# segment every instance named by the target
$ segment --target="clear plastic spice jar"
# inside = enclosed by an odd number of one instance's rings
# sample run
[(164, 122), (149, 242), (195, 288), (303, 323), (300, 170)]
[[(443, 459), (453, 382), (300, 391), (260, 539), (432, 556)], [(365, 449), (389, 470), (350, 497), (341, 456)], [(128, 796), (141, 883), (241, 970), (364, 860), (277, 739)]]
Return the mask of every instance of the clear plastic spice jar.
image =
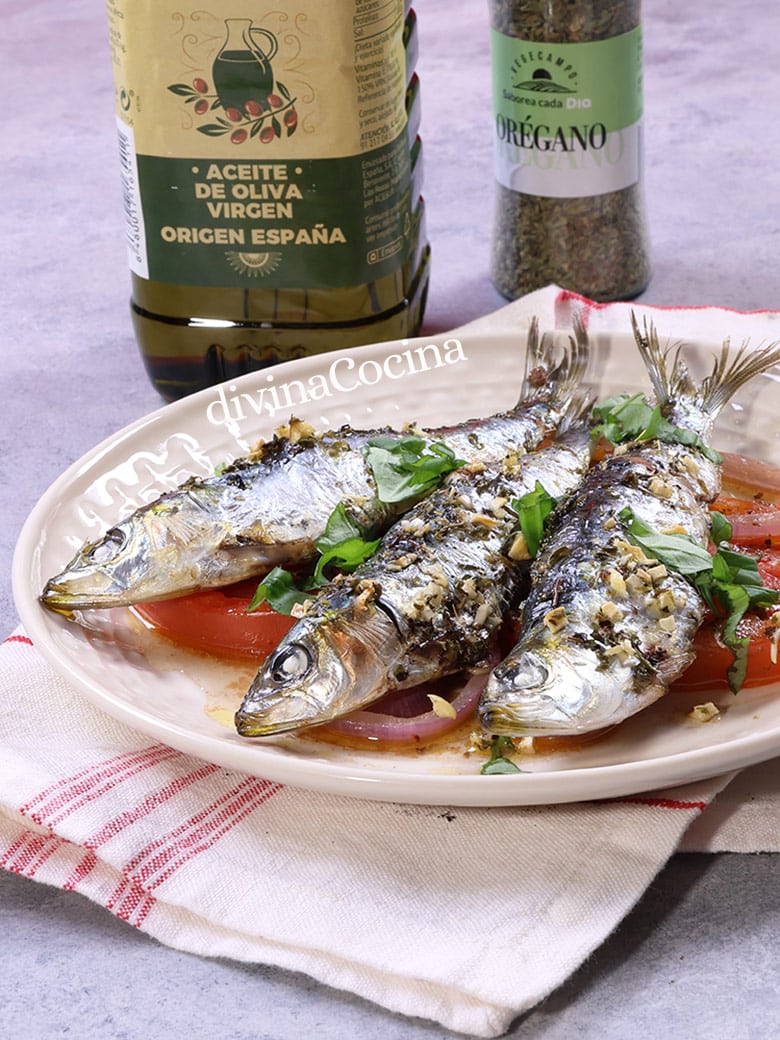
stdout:
[(493, 283), (509, 299), (553, 283), (598, 300), (631, 298), (641, 292), (651, 277), (642, 182), (642, 37), (640, 0), (490, 0), (494, 107), (496, 201), (491, 268)]

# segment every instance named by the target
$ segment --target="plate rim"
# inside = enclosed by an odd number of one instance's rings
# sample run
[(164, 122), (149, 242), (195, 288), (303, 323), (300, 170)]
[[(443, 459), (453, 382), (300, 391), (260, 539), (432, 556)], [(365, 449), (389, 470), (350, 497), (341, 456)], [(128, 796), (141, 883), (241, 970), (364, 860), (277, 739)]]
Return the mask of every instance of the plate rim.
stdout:
[[(36, 648), (54, 670), (77, 688), (94, 706), (133, 729), (182, 751), (213, 763), (295, 787), (362, 799), (416, 804), (490, 807), (556, 804), (620, 798), (660, 788), (674, 787), (710, 778), (774, 757), (780, 750), (780, 725), (721, 743), (641, 760), (489, 777), (483, 775), (398, 773), (380, 766), (366, 771), (333, 760), (302, 759), (282, 754), (268, 760), (259, 745), (241, 741), (237, 734), (204, 735), (147, 714), (100, 688), (49, 641), (46, 624), (49, 620), (31, 588), (31, 570), (52, 500), (95, 467), (106, 453), (177, 415), (193, 412), (221, 386), (239, 391), (267, 377), (264, 368), (204, 389), (170, 404), (164, 404), (109, 435), (68, 466), (43, 492), (27, 517), (18, 536), (12, 560), (12, 590), (21, 621)], [(454, 336), (503, 341), (525, 336), (525, 329), (484, 331), (463, 329), (359, 347), (361, 359), (385, 356), (400, 344), (407, 348)], [(355, 347), (297, 359), (274, 366), (274, 373), (294, 377), (355, 353)], [(631, 338), (621, 333), (599, 332), (610, 340)], [(306, 775), (303, 780), (294, 773), (304, 763)], [(251, 761), (253, 757), (262, 759), (256, 768)], [(695, 345), (705, 347), (709, 341), (702, 340)]]

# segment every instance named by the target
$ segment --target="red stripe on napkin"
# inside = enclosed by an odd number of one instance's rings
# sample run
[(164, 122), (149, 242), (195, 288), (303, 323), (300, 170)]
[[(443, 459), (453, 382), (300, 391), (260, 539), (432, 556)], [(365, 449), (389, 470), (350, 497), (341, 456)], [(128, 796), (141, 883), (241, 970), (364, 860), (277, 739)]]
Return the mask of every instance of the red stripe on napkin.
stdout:
[(628, 804), (645, 805), (650, 807), (677, 810), (694, 810), (701, 812), (708, 808), (708, 803), (704, 801), (686, 801), (663, 797), (655, 797), (651, 796), (645, 797), (637, 796), (631, 797), (608, 799), (611, 804)]
[(45, 789), (20, 808), (21, 813), (28, 816), (39, 825), (52, 828), (66, 817), (142, 771), (164, 761), (181, 756), (180, 752), (161, 744), (156, 744), (137, 751), (124, 753), (91, 765), (77, 773), (59, 780)]
[(246, 778), (235, 787), (182, 824), (151, 842), (136, 854), (123, 871), (128, 878), (141, 884), (148, 890), (158, 887), (189, 861), (208, 849), (253, 811), (284, 788), (280, 785), (264, 780)]
[(140, 885), (130, 879), (125, 878), (120, 883), (108, 901), (106, 905), (116, 916), (139, 929), (157, 901)]
[(62, 888), (67, 891), (76, 889), (79, 885), (91, 872), (97, 864), (97, 858), (93, 852), (89, 851), (74, 870), (70, 874), (63, 883)]
[(53, 835), (43, 835), (30, 831), (25, 831), (9, 848), (5, 854), (0, 860), (0, 868), (32, 878), (43, 863), (62, 846), (63, 840)]
[(27, 636), (19, 634), (11, 635), (2, 640), (2, 644), (9, 643), (18, 643), (26, 645), (33, 646), (32, 640)]
[(100, 830), (83, 842), (85, 848), (94, 850), (117, 835), (128, 826), (138, 821), (178, 794), (190, 785), (199, 781), (218, 771), (220, 767), (214, 764), (204, 764), (185, 775), (176, 778), (160, 789), (151, 793), (138, 805), (124, 811), (104, 824)]

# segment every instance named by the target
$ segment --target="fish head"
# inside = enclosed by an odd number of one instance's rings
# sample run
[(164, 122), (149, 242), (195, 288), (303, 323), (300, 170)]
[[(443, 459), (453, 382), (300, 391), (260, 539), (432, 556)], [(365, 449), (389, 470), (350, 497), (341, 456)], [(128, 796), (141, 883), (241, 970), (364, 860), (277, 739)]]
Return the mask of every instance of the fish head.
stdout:
[(125, 605), (128, 589), (136, 590), (135, 602), (141, 602), (148, 587), (159, 586), (162, 563), (159, 552), (152, 551), (147, 525), (132, 518), (111, 528), (99, 540), (85, 544), (62, 572), (48, 580), (39, 599), (43, 605), (56, 612), (68, 613), (73, 610)]
[(562, 646), (550, 641), (514, 651), (493, 670), (483, 691), (478, 710), (479, 723), (488, 733), (509, 736), (557, 736), (582, 734), (613, 725), (625, 716), (626, 693), (632, 686), (630, 669), (615, 659), (607, 667), (591, 647), (571, 645)]
[(238, 566), (242, 563), (243, 546), (231, 546), (226, 550), (226, 523), (219, 517), (213, 498), (204, 490), (196, 494), (174, 493), (140, 509), (110, 529), (99, 539), (84, 545), (63, 571), (48, 581), (40, 597), (43, 606), (62, 613), (93, 608), (109, 608), (164, 599), (188, 593), (201, 588), (223, 585), (247, 576)]
[(291, 629), (259, 669), (234, 719), (239, 735), (250, 737), (265, 736), (297, 730), (327, 722), (358, 709), (383, 694), (389, 684), (388, 671), (399, 647), (397, 630), (390, 618), (380, 609), (350, 606), (325, 617), (304, 617)]

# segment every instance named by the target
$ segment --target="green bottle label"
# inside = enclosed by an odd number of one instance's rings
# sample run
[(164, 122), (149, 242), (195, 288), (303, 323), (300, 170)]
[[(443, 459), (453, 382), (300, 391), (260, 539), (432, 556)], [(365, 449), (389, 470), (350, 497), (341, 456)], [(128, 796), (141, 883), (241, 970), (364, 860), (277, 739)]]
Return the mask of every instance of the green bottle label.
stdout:
[(412, 244), (411, 160), (407, 130), (403, 0), (376, 5), (354, 0), (336, 17), (318, 0), (296, 0), (295, 5), (259, 14), (254, 0), (232, 0), (224, 13), (184, 7), (174, 0), (106, 0), (114, 66), (117, 118), (131, 269), (139, 276), (159, 282), (200, 287), (302, 289), (357, 287), (396, 274), (407, 260)]
[(642, 59), (641, 26), (624, 34), (604, 40), (582, 43), (556, 44), (527, 41), (493, 31), (491, 35), (495, 121), (495, 170), (497, 180), (507, 188), (529, 195), (564, 198), (593, 196), (626, 188), (639, 181), (641, 170)]

